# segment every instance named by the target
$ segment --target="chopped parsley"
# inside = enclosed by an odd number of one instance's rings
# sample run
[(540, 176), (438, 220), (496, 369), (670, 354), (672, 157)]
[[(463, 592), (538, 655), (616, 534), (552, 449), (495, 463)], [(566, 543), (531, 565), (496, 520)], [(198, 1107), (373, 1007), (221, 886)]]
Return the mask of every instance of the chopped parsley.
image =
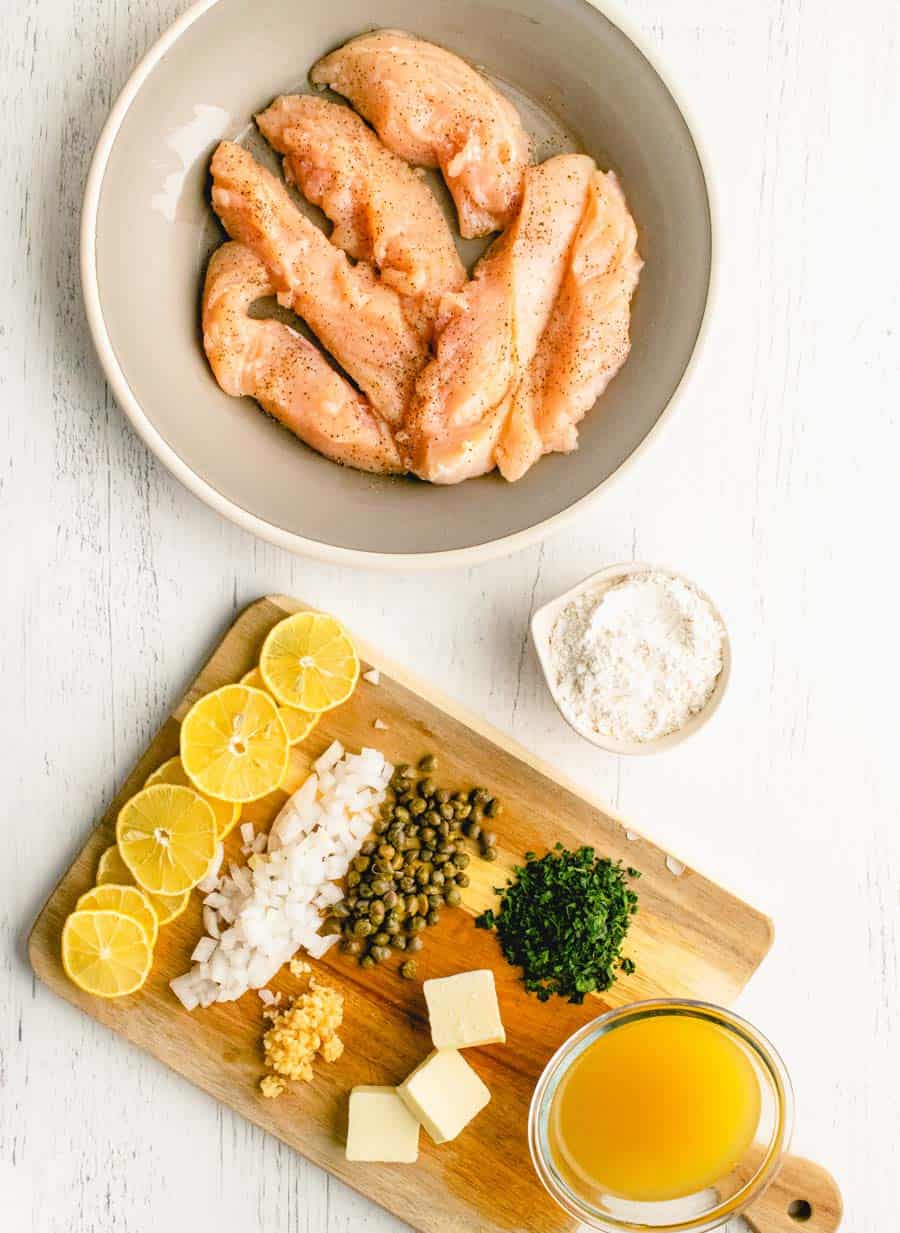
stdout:
[(505, 957), (513, 965), (522, 968), (525, 987), (543, 1002), (558, 994), (579, 1005), (587, 993), (606, 991), (615, 980), (617, 968), (629, 974), (635, 970), (633, 960), (621, 957), (621, 947), (637, 905), (637, 896), (625, 879), (641, 877), (637, 870), (595, 855), (594, 849), (586, 846), (573, 851), (558, 844), (542, 858), (529, 851), (506, 887), (493, 888), (501, 900), (497, 911), (488, 908), (475, 922), (478, 928), (495, 929)]

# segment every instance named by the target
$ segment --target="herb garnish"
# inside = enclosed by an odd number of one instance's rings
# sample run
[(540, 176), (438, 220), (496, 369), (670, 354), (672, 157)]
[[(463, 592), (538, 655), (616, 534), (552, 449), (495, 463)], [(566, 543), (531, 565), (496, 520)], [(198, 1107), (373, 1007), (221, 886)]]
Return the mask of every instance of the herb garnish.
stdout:
[(541, 859), (532, 852), (525, 853), (525, 864), (514, 868), (514, 878), (505, 887), (493, 888), (500, 897), (499, 911), (487, 910), (475, 921), (477, 928), (496, 929), (504, 955), (511, 964), (522, 968), (526, 988), (544, 1002), (554, 994), (567, 997), (570, 1002), (580, 1004), (587, 993), (607, 990), (616, 978), (616, 967), (630, 974), (634, 969), (633, 960), (620, 958), (621, 947), (637, 905), (637, 894), (627, 886), (626, 877), (638, 879), (639, 871), (597, 856), (593, 848), (584, 846), (572, 852), (559, 843)]

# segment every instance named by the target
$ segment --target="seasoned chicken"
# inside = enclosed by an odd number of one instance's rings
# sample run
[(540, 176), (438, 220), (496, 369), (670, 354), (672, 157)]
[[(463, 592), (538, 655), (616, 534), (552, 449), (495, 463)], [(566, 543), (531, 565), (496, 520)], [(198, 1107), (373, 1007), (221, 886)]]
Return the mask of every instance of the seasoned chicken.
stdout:
[(507, 226), (515, 216), (521, 199), (524, 170), (529, 161), (529, 141), (515, 108), (488, 80), (463, 60), (443, 48), (400, 31), (381, 30), (355, 38), (317, 63), (310, 72), (311, 81), (344, 95), (373, 126), (388, 149), (415, 165), (440, 168), (457, 207), (461, 234), (465, 237), (483, 236)]
[(389, 151), (362, 119), (347, 107), (312, 95), (281, 97), (256, 118), (262, 134), (284, 158), (285, 176), (335, 224), (330, 239), (352, 258), (377, 265), (382, 281), (409, 301), (410, 315), (422, 314), (430, 334), (441, 295), (462, 288), (467, 276), (441, 208), (426, 182), (405, 161)]
[(637, 231), (615, 174), (598, 172), (592, 177), (584, 216), (579, 227), (558, 300), (534, 358), (513, 399), (510, 413), (497, 449), (497, 462), (502, 474), (511, 481), (519, 478), (542, 454), (554, 451), (568, 452), (578, 447), (578, 425), (626, 360), (630, 347), (630, 303), (643, 263), (637, 251)]
[(331, 365), (317, 348), (281, 321), (252, 319), (247, 312), (254, 301), (273, 292), (275, 282), (264, 264), (243, 244), (227, 242), (214, 253), (208, 268), (203, 295), (202, 318), (204, 348), (220, 387), (231, 396), (251, 396), (269, 413), (314, 449), (334, 461), (372, 472), (400, 472), (404, 468), (388, 425)]
[(562, 155), (527, 170), (520, 214), (477, 265), (472, 279), (460, 294), (445, 297), (438, 320), (435, 358), (421, 373), (399, 440), (414, 472), (435, 483), (454, 483), (489, 471), (495, 464), (495, 449), (509, 413), (511, 399), (533, 358), (562, 284), (571, 247), (583, 215), (594, 164), (586, 155)]
[(428, 352), (426, 333), (411, 322), (395, 289), (382, 284), (369, 264), (354, 264), (296, 207), (284, 185), (239, 145), (223, 141), (212, 156), (212, 205), (231, 237), (247, 245), (267, 268), (280, 303), (295, 310), (368, 397), (372, 407), (392, 425), (399, 425)]

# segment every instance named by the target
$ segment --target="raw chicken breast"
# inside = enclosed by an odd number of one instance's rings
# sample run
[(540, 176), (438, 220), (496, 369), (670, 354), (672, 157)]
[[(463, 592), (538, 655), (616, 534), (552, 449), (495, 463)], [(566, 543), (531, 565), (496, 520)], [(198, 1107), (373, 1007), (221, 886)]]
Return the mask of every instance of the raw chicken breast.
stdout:
[(515, 108), (487, 79), (459, 57), (438, 46), (397, 30), (381, 30), (355, 38), (317, 63), (310, 72), (311, 81), (345, 95), (377, 131), (387, 148), (416, 165), (440, 168), (457, 207), (461, 234), (465, 237), (483, 236), (507, 226), (515, 216), (521, 199), (524, 170), (529, 161), (529, 141)]
[(531, 366), (517, 391), (497, 452), (497, 462), (504, 477), (516, 480), (545, 452), (575, 450), (578, 440), (577, 425), (601, 395), (625, 361), (630, 349), (630, 303), (643, 263), (636, 249), (637, 231), (615, 174), (596, 172), (591, 182), (586, 208), (576, 239), (558, 300)]
[(489, 471), (495, 464), (495, 447), (510, 410), (510, 401), (537, 348), (562, 283), (572, 243), (584, 213), (588, 187), (595, 168), (590, 157), (564, 154), (527, 170), (521, 212), (480, 261), (471, 280), (460, 294), (445, 297), (438, 320), (435, 359), (425, 368), (416, 385), (415, 397), (398, 438), (413, 471), (434, 483), (454, 483)]
[(461, 289), (467, 277), (442, 210), (428, 185), (406, 162), (388, 150), (363, 120), (347, 107), (315, 96), (282, 96), (256, 118), (263, 135), (284, 158), (285, 175), (311, 202), (320, 207), (334, 225), (330, 240), (355, 259), (374, 263), (379, 269), (382, 282), (410, 301), (410, 314), (423, 314), (430, 334), (441, 294)]
[(214, 253), (208, 268), (203, 295), (202, 319), (204, 348), (221, 389), (233, 396), (249, 396), (311, 447), (328, 458), (369, 472), (398, 472), (404, 469), (388, 426), (349, 383), (331, 367), (323, 353), (284, 323), (248, 317), (250, 304), (274, 290), (273, 279), (263, 263), (241, 243), (226, 243)]
[(280, 302), (301, 316), (324, 345), (368, 396), (371, 404), (390, 424), (399, 424), (428, 353), (426, 336), (409, 321), (397, 292), (381, 284), (371, 267), (364, 263), (355, 265), (297, 208), (284, 185), (239, 145), (223, 141), (214, 153), (211, 168), (213, 178), (212, 205), (231, 237), (247, 245), (267, 267)]

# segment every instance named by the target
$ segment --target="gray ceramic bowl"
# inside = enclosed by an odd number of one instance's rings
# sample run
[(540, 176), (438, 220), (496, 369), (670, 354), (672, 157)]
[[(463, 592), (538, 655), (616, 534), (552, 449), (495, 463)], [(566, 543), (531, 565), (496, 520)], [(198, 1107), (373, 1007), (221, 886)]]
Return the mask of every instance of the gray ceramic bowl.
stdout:
[[(87, 185), (82, 228), (82, 274), (87, 311), (97, 350), (116, 397), (148, 446), (189, 489), (241, 526), (289, 549), (352, 564), (405, 566), (471, 562), (528, 545), (552, 530), (593, 496), (646, 444), (679, 390), (682, 395), (706, 313), (712, 266), (710, 204), (701, 159), (681, 111), (655, 69), (618, 25), (583, 0), (455, 0), (334, 0), (313, 6), (286, 0), (200, 0), (151, 50), (128, 81), (100, 138)], [(447, 489), (404, 479), (375, 478), (328, 463), (244, 400), (234, 400), (220, 392), (206, 364), (199, 337), (198, 302), (205, 261), (222, 236), (207, 204), (208, 157), (221, 137), (253, 140), (250, 118), (279, 93), (306, 88), (306, 73), (316, 58), (353, 35), (377, 25), (406, 28), (445, 45), (483, 67), (523, 108), (526, 122), (539, 139), (539, 156), (579, 146), (619, 174), (637, 222), (645, 265), (634, 304), (631, 357), (583, 425), (577, 454), (548, 456), (514, 486), (492, 475)]]

